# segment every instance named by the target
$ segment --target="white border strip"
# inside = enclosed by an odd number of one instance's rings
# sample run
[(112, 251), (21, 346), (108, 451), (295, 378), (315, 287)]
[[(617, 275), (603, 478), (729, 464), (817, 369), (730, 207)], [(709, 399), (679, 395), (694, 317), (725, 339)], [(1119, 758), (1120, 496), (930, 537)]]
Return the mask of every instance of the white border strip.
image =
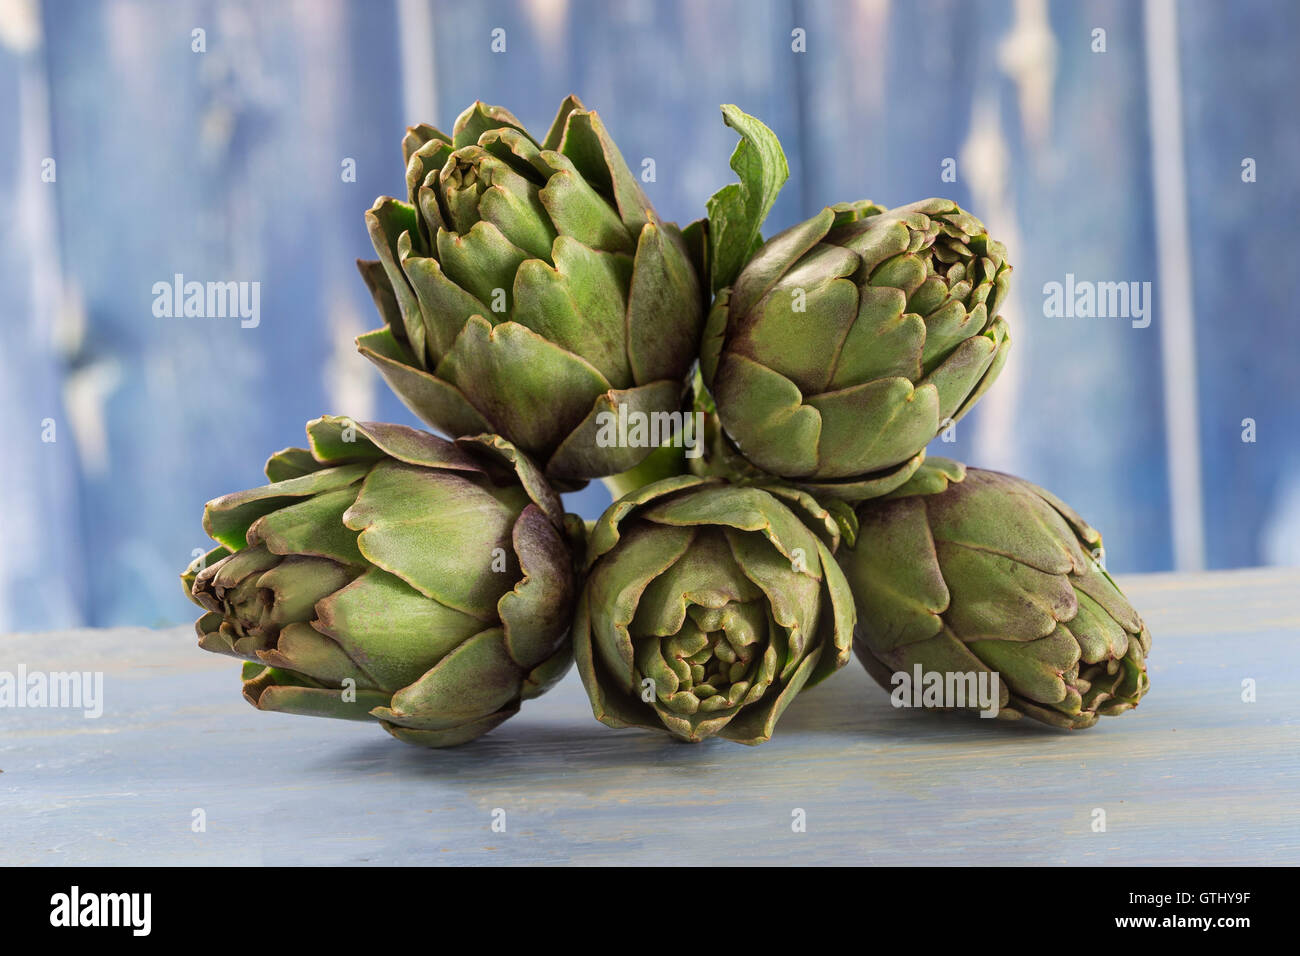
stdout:
[(1205, 559), (1195, 344), (1195, 327), (1187, 210), (1176, 7), (1174, 0), (1145, 0), (1145, 43), (1157, 261), (1165, 426), (1174, 564), (1176, 571), (1202, 570)]

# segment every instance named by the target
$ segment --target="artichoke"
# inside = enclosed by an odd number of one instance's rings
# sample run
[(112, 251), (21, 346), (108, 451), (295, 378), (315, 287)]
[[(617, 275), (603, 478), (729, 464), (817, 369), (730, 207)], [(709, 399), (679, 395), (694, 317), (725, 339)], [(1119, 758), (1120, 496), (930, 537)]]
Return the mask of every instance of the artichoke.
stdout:
[(541, 463), (547, 475), (568, 487), (633, 468), (653, 449), (613, 443), (600, 433), (604, 413), (632, 412), (648, 416), (680, 411), (687, 373), (697, 355), (705, 305), (700, 281), (680, 230), (659, 220), (596, 113), (569, 96), (541, 144), (507, 110), (476, 102), (457, 119), (450, 137), (427, 125), (410, 128), (403, 142), (408, 200), (380, 198), (365, 217), (379, 260), (358, 263), (386, 326), (357, 338), (358, 346), (415, 414), (447, 435), (498, 433)]
[(854, 617), (852, 595), (832, 555), (840, 537), (837, 522), (808, 495), (793, 489), (747, 487), (686, 475), (657, 481), (627, 495), (607, 508), (590, 533), (587, 582), (574, 616), (574, 656), (597, 718), (611, 727), (640, 727), (665, 731), (690, 742), (716, 735), (749, 745), (769, 740), (779, 716), (802, 688), (816, 684), (848, 661)]
[(839, 560), (852, 587), (858, 611), (854, 650), (869, 672), (888, 690), (895, 674), (966, 675), (996, 672), (1001, 687), (999, 716), (1014, 718), (1024, 715), (1066, 729), (1091, 727), (1101, 715), (1114, 715), (1136, 706), (1149, 687), (1145, 663), (1152, 642), (1149, 631), (1101, 565), (1101, 536), (1066, 505), (1046, 491), (1018, 478), (934, 457), (893, 494), (857, 505), (857, 547), (840, 551)]
[(196, 624), (200, 648), (244, 659), (244, 695), (258, 709), (354, 719), (374, 719), (400, 740), (432, 747), (456, 745), (487, 732), (517, 712), (521, 700), (539, 695), (561, 677), (571, 663), (568, 629), (577, 588), (568, 535), (576, 533), (537, 468), (502, 438), (487, 435), (450, 442), (414, 429), (326, 416), (307, 425), (311, 449), (288, 448), (267, 462), (268, 485), (213, 500), (205, 508), (204, 527), (219, 545), (182, 575), (193, 600), (207, 611)]
[(1002, 244), (990, 239), (981, 222), (948, 200), (931, 199), (887, 210), (867, 202), (836, 205), (767, 241), (741, 270), (731, 287), (720, 292), (707, 320), (700, 369), (715, 398), (722, 426), (736, 449), (753, 465), (820, 495), (856, 501), (883, 494), (902, 484), (922, 464), (926, 443), (967, 412), (1000, 373), (1010, 341), (998, 309), (1005, 298), (1010, 270)]

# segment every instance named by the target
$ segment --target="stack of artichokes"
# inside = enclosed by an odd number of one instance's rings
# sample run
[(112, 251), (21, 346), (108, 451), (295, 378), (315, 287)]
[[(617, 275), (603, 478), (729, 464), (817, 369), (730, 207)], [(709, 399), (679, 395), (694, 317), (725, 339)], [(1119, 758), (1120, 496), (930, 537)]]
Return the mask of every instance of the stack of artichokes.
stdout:
[[(446, 438), (412, 428), (327, 416), (307, 424), (308, 447), (283, 449), (266, 462), (267, 484), (208, 502), (203, 526), (218, 545), (183, 573), (186, 591), (205, 612), (196, 624), (201, 648), (244, 660), (244, 696), (258, 709), (376, 721), (398, 739), (435, 748), (463, 743), (491, 730), (556, 683), (574, 660), (596, 718), (612, 727), (649, 728), (689, 742), (715, 736), (753, 745), (768, 740), (793, 697), (844, 667), (852, 651), (899, 706), (962, 708), (1079, 729), (1135, 706), (1146, 691), (1150, 633), (1101, 565), (1101, 536), (1052, 494), (1014, 477), (925, 456), (928, 443), (968, 411), (999, 375), (1011, 342), (1002, 314), (1012, 266), (980, 221), (948, 200), (930, 199), (890, 208), (863, 201), (834, 205), (764, 242), (759, 230), (788, 172), (779, 141), (762, 123), (727, 105), (723, 117), (742, 137), (730, 164), (740, 177), (709, 200), (707, 217), (682, 230), (658, 218), (599, 116), (571, 96), (541, 139), (503, 108), (474, 103), (447, 134), (421, 124), (405, 134), (406, 198), (380, 198), (365, 217), (378, 259), (358, 264), (384, 323), (357, 343), (412, 412)], [(559, 494), (604, 478), (617, 499), (591, 524), (564, 512)]]

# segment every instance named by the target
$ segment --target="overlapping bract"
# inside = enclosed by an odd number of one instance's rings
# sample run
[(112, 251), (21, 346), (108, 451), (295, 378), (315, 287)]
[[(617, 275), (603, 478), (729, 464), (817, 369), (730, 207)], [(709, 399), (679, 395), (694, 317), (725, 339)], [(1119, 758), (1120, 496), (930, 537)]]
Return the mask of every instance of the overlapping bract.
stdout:
[(751, 745), (768, 740), (781, 713), (800, 690), (825, 678), (848, 660), (854, 616), (852, 598), (831, 553), (838, 544), (838, 526), (812, 498), (792, 489), (744, 487), (685, 475), (649, 484), (614, 503), (595, 524), (588, 546), (588, 579), (574, 618), (574, 654), (596, 716), (609, 726), (659, 729), (691, 742), (715, 735)]
[(386, 326), (358, 338), (358, 345), (417, 416), (448, 435), (498, 433), (537, 460), (550, 479), (571, 483), (622, 472), (636, 465), (651, 449), (598, 442), (599, 415), (625, 404), (631, 412), (673, 412), (681, 406), (685, 377), (697, 354), (704, 309), (702, 287), (679, 229), (659, 220), (596, 113), (569, 96), (540, 144), (509, 111), (477, 102), (458, 118), (450, 137), (427, 125), (410, 129), (402, 145), (407, 166), (407, 201), (381, 197), (365, 217), (379, 260), (359, 263)]
[(308, 423), (309, 449), (285, 449), (267, 462), (268, 485), (216, 499), (205, 508), (204, 527), (220, 546), (191, 566), (183, 578), (193, 600), (207, 610), (196, 626), (203, 649), (246, 659), (244, 696), (259, 709), (377, 721), (395, 737), (424, 746), (451, 746), (475, 738), (516, 713), (521, 700), (540, 694), (562, 676), (571, 662), (568, 631), (576, 589), (573, 562), (560, 501), (533, 464), (500, 437), (480, 436), (451, 443), (413, 428), (327, 417)]
[(925, 445), (943, 428), (961, 418), (992, 383), (1004, 363), (1010, 342), (1005, 321), (998, 314), (1011, 273), (1001, 244), (989, 238), (982, 224), (949, 200), (931, 199), (887, 210), (867, 202), (834, 206), (769, 240), (746, 265), (730, 289), (721, 291), (710, 313), (702, 347), (701, 371), (715, 398), (723, 427), (738, 451), (757, 467), (823, 496), (859, 500), (883, 494), (904, 483), (923, 461)]
[(1000, 715), (1010, 717), (1024, 715), (1068, 729), (1091, 727), (1101, 715), (1118, 714), (1136, 705), (1149, 686), (1145, 663), (1151, 644), (1150, 633), (1100, 564), (1101, 537), (1071, 509), (1044, 490), (1017, 478), (936, 458), (928, 461), (906, 485), (888, 496), (859, 504), (857, 548), (840, 550), (839, 557), (855, 596), (858, 612), (855, 651), (868, 670), (888, 690), (893, 673), (913, 675), (916, 664), (926, 673), (955, 674), (998, 673), (1001, 686)]

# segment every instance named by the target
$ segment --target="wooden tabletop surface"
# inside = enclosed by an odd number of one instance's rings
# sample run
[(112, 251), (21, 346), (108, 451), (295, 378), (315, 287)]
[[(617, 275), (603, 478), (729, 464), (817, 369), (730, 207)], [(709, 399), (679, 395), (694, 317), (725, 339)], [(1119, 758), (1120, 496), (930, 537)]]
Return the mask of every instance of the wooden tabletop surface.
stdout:
[[(105, 713), (95, 720), (65, 709), (0, 708), (0, 864), (94, 865), (627, 863), (672, 865), (820, 863), (877, 864), (1300, 864), (1300, 568), (1201, 574), (1129, 576), (1120, 582), (1153, 631), (1152, 690), (1137, 710), (1073, 734), (1031, 724), (895, 710), (855, 662), (789, 707), (772, 741), (755, 749), (719, 740), (688, 746), (648, 732), (610, 730), (593, 720), (576, 672), (490, 735), (458, 749), (430, 752), (399, 743), (375, 725), (256, 712), (239, 695), (238, 662), (200, 652), (190, 628), (87, 630), (0, 637), (0, 671), (103, 671)], [(1254, 681), (1254, 703), (1243, 700), (1246, 681)]]

